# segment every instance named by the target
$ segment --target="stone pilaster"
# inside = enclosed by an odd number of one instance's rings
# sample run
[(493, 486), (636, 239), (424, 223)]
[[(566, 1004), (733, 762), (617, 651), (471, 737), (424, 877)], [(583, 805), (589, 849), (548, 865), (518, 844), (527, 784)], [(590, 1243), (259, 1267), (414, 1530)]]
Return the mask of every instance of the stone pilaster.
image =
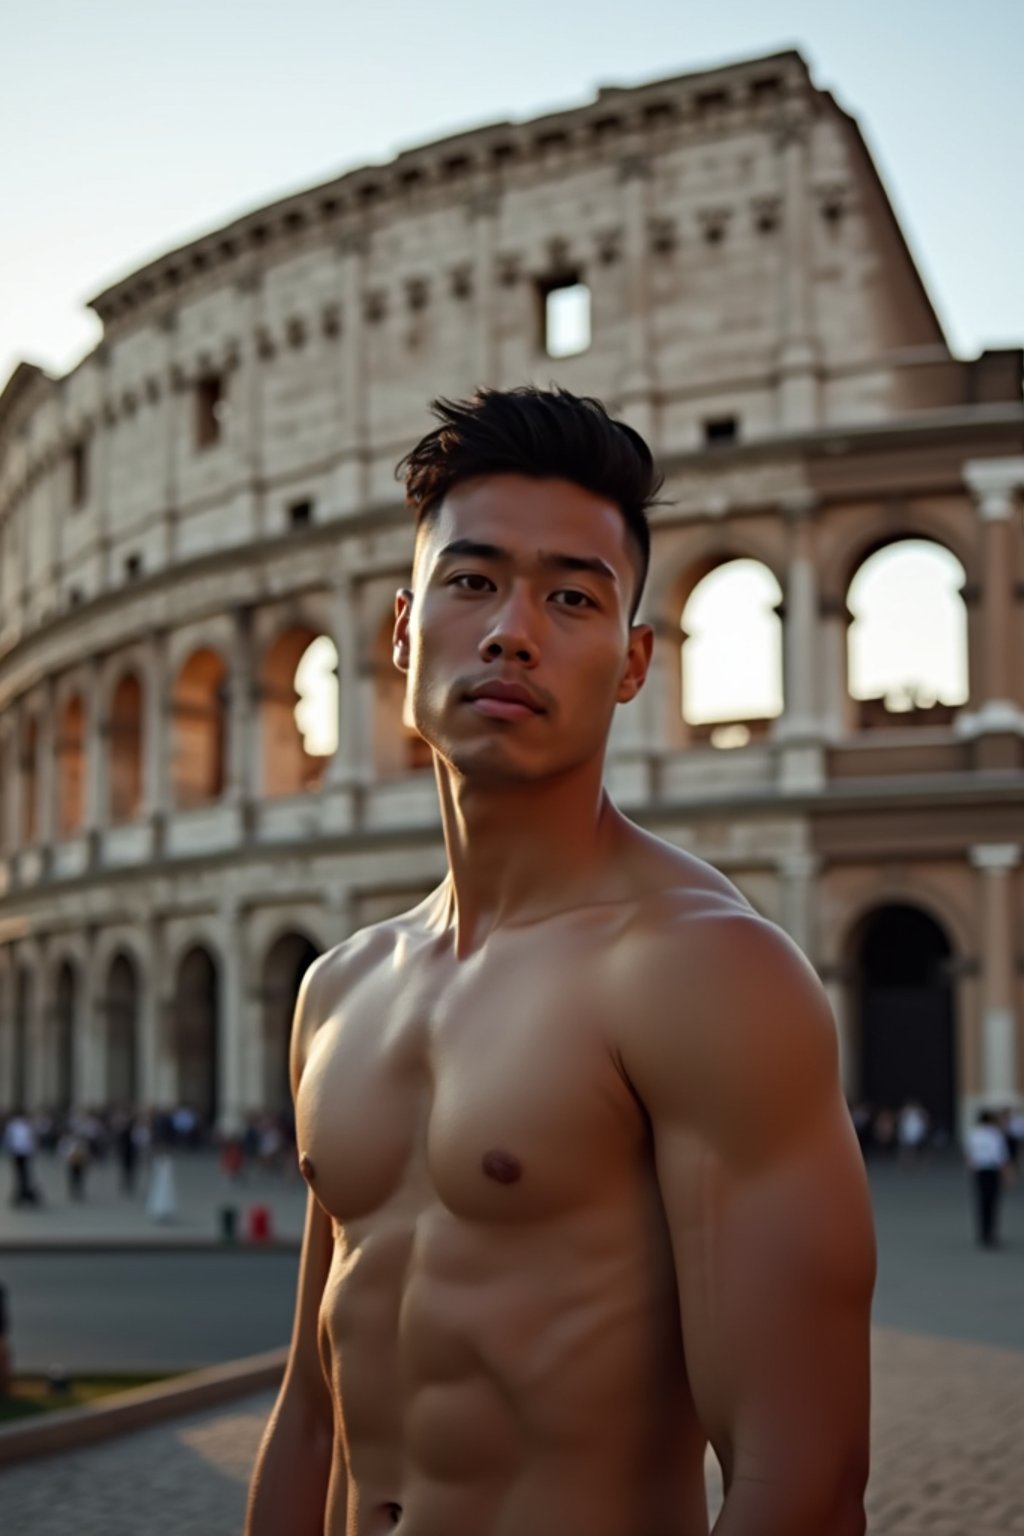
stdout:
[(366, 506), (369, 479), (368, 470), (369, 436), (364, 299), (365, 267), (369, 241), (366, 231), (352, 230), (339, 243), (339, 279), (342, 319), (341, 351), (343, 415), (340, 436), (342, 451), (335, 478), (334, 495), (339, 511), (356, 512)]
[(1015, 1002), (1015, 931), (1012, 873), (1021, 863), (1022, 849), (1018, 843), (976, 845), (970, 851), (971, 863), (981, 876), (980, 911), (983, 1010), (981, 1082), (984, 1095), (991, 1101), (1004, 1102), (1019, 1095), (1021, 1088), (1017, 1047), (1018, 1025)]
[(144, 728), (143, 752), (144, 772), (144, 803), (157, 828), (155, 847), (159, 852), (163, 826), (173, 808), (171, 777), (173, 745), (171, 684), (168, 676), (167, 637), (162, 631), (151, 634), (146, 644), (146, 665), (143, 670), (144, 686), (143, 714)]
[(474, 312), (474, 384), (499, 388), (495, 326), (495, 260), (496, 236), (500, 201), (497, 192), (482, 192), (471, 202), (469, 210), (474, 232), (473, 306)]
[(245, 608), (234, 611), (230, 680), (228, 685), (229, 735), (226, 794), (229, 799), (244, 808), (252, 798), (252, 776), (254, 749), (252, 718), (254, 683), (252, 672), (253, 647), (251, 610)]
[(778, 869), (782, 898), (782, 925), (790, 937), (809, 959), (813, 960), (817, 938), (815, 927), (817, 878), (821, 867), (820, 857), (808, 849), (788, 853), (779, 860)]
[(622, 416), (653, 446), (655, 434), (655, 371), (651, 325), (648, 260), (651, 166), (647, 157), (634, 153), (626, 157), (620, 167), (624, 227), (623, 246), (623, 272), (625, 307), (625, 367), (617, 389)]
[(236, 897), (229, 895), (221, 902), (219, 916), (221, 960), (219, 971), (220, 997), (220, 1032), (218, 1062), (218, 1130), (233, 1135), (243, 1130), (246, 1106), (244, 1101), (245, 1073), (245, 969), (243, 916)]
[[(964, 479), (976, 503), (980, 544), (981, 602), (980, 627), (981, 663), (976, 674), (980, 678), (981, 696), (967, 717), (966, 728), (973, 735), (1024, 735), (1024, 671), (1015, 643), (1014, 548), (1022, 536), (1019, 507), (1024, 486), (1024, 457), (970, 461), (964, 465)], [(979, 766), (1006, 767), (997, 751), (991, 762), (985, 760)], [(1017, 749), (1010, 747), (1011, 763)]]
[(815, 428), (819, 421), (818, 364), (813, 315), (812, 271), (809, 255), (808, 141), (812, 122), (803, 103), (791, 102), (777, 140), (781, 163), (782, 203), (782, 250), (778, 362), (779, 424), (783, 430), (797, 432)]
[(819, 789), (824, 781), (824, 758), (818, 704), (818, 670), (820, 660), (817, 630), (818, 598), (812, 531), (817, 502), (811, 495), (797, 495), (784, 502), (782, 509), (788, 525), (789, 552), (784, 609), (783, 640), (784, 708), (774, 727), (773, 741), (778, 751), (779, 786), (785, 791), (802, 793)]
[(242, 500), (240, 513), (248, 518), (253, 538), (264, 537), (267, 531), (264, 486), (264, 450), (263, 363), (260, 356), (260, 341), (263, 324), (263, 275), (254, 271), (238, 284), (237, 293), (241, 343), (231, 385), (232, 408), (229, 424)]

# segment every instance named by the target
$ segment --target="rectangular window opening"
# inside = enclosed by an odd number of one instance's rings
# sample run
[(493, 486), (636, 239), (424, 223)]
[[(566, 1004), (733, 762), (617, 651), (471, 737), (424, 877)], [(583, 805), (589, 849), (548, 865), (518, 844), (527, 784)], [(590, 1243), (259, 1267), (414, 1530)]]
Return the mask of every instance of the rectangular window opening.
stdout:
[(127, 556), (124, 561), (124, 572), (127, 579), (132, 580), (137, 579), (142, 573), (142, 556), (136, 552)]
[(313, 522), (314, 504), (309, 498), (293, 502), (289, 505), (287, 511), (289, 524), (292, 529), (296, 529), (308, 526)]
[(734, 416), (724, 416), (705, 420), (703, 424), (704, 444), (709, 445), (737, 442), (739, 436), (739, 426), (738, 419)]
[(555, 280), (545, 280), (539, 286), (539, 295), (543, 350), (549, 357), (558, 358), (577, 355), (587, 351), (591, 344), (591, 289), (581, 281), (578, 273), (572, 273)]
[(72, 445), (70, 452), (71, 490), (71, 506), (76, 509), (81, 508), (88, 498), (88, 459), (86, 443), (80, 441)]
[(196, 432), (196, 447), (201, 450), (214, 446), (221, 440), (226, 407), (223, 376), (210, 373), (199, 380), (195, 390), (196, 410), (195, 428)]

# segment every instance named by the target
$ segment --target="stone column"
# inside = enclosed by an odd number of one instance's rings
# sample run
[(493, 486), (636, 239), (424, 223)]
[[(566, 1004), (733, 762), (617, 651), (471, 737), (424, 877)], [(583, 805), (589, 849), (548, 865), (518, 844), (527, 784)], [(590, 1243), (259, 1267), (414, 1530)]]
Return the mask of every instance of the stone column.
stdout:
[(813, 519), (817, 503), (813, 496), (800, 494), (789, 498), (782, 506), (789, 532), (789, 559), (784, 607), (783, 644), (784, 708), (773, 729), (773, 741), (779, 749), (779, 784), (785, 791), (804, 792), (819, 789), (825, 781), (821, 723), (818, 714), (818, 687), (817, 582), (812, 536)]
[(975, 845), (970, 851), (971, 863), (981, 874), (981, 903), (982, 997), (983, 1001), (981, 1082), (984, 1095), (991, 1101), (1004, 1102), (1017, 1097), (1020, 1091), (1015, 996), (1015, 928), (1013, 906), (1012, 872), (1021, 863), (1022, 849), (1018, 843)]
[(109, 825), (109, 773), (108, 754), (109, 736), (103, 714), (102, 669), (98, 658), (92, 657), (88, 665), (85, 707), (85, 740), (84, 744), (85, 764), (84, 825), (89, 836), (94, 837)]
[(100, 374), (101, 403), (94, 436), (91, 443), (92, 471), (92, 502), (100, 569), (100, 591), (107, 591), (111, 583), (111, 519), (110, 492), (112, 475), (111, 466), (114, 443), (113, 435), (117, 412), (110, 397), (110, 379), (111, 365), (109, 352), (101, 346), (97, 358)]
[(8, 829), (8, 852), (10, 856), (16, 855), (23, 847), (24, 768), (23, 764), (24, 752), (25, 709), (23, 699), (19, 699), (5, 712), (9, 730), (8, 777), (9, 788), (7, 809)]
[(49, 848), (54, 844), (57, 824), (56, 809), (57, 778), (56, 767), (55, 681), (51, 678), (43, 685), (38, 744), (37, 773), (38, 777), (37, 842), (41, 848)]
[(229, 732), (226, 796), (241, 807), (245, 807), (251, 799), (253, 778), (252, 769), (253, 748), (252, 715), (254, 680), (252, 674), (252, 610), (243, 607), (233, 613), (233, 638), (230, 679), (228, 684)]
[(821, 858), (810, 850), (798, 850), (783, 855), (778, 864), (778, 874), (782, 889), (782, 925), (789, 936), (812, 962), (816, 946), (815, 918), (816, 914), (816, 881), (821, 868)]
[(245, 964), (242, 914), (236, 896), (229, 894), (220, 903), (221, 964), (220, 969), (220, 1033), (218, 1057), (218, 1130), (233, 1135), (243, 1129), (246, 1106), (244, 1102), (246, 1040), (244, 1032), (246, 1008), (245, 983)]
[(797, 432), (814, 428), (819, 418), (817, 354), (813, 317), (812, 271), (809, 255), (808, 143), (811, 122), (804, 103), (791, 100), (777, 142), (781, 161), (782, 203), (782, 251), (778, 363), (779, 417), (781, 429)]
[(13, 710), (6, 715), (0, 715), (0, 855), (11, 857), (17, 848), (19, 837), (18, 830), (17, 787), (19, 775), (18, 755), (19, 751), (16, 723), (11, 717)]
[(368, 381), (366, 375), (364, 297), (364, 270), (369, 241), (365, 230), (352, 230), (339, 241), (339, 278), (342, 312), (341, 352), (343, 413), (341, 439), (343, 446), (335, 476), (334, 493), (336, 504), (341, 512), (358, 512), (366, 506), (368, 492), (369, 427), (368, 422)]
[(167, 636), (159, 631), (151, 634), (146, 644), (147, 658), (143, 712), (145, 735), (143, 745), (144, 779), (144, 802), (154, 825), (154, 852), (160, 852), (166, 820), (173, 810), (171, 785), (172, 723), (173, 708), (167, 669)]
[(231, 386), (232, 411), (229, 420), (229, 433), (233, 436), (241, 498), (240, 515), (249, 517), (253, 538), (261, 538), (267, 533), (264, 488), (264, 439), (262, 373), (264, 365), (260, 356), (260, 342), (263, 320), (263, 275), (254, 270), (238, 283), (237, 288), (241, 341)]
[(42, 946), (38, 941), (26, 941), (21, 948), (21, 955), (31, 977), (28, 996), (29, 1004), (25, 1033), (27, 1061), (27, 1100), (30, 1111), (47, 1108), (48, 1066), (47, 1033), (45, 1023), (47, 1001)]
[(343, 830), (353, 825), (358, 813), (358, 795), (366, 781), (365, 750), (370, 721), (363, 718), (359, 673), (358, 588), (352, 572), (342, 571), (336, 576), (332, 594), (332, 635), (338, 655), (337, 672), (338, 677), (337, 746), (325, 772), (325, 815), (328, 826), (335, 830)]
[(844, 598), (822, 597), (819, 602), (818, 617), (818, 633), (820, 640), (820, 723), (823, 734), (829, 742), (837, 742), (846, 735), (852, 724), (852, 702), (849, 694), (848, 671), (848, 635), (852, 617)]
[(162, 565), (167, 566), (173, 563), (176, 552), (176, 532), (178, 513), (178, 463), (183, 381), (177, 358), (177, 313), (171, 310), (162, 320), (161, 327), (164, 334), (164, 363), (165, 375), (162, 396), (164, 404), (164, 492)]
[(474, 385), (498, 386), (497, 352), (495, 333), (495, 288), (494, 275), (497, 219), (500, 203), (496, 191), (486, 191), (477, 195), (468, 206), (474, 230), (475, 248), (473, 290), (474, 324)]
[(617, 390), (622, 416), (653, 446), (655, 433), (655, 374), (650, 313), (648, 259), (651, 166), (648, 157), (633, 153), (622, 160), (620, 167), (623, 205), (623, 272), (625, 288), (625, 365)]
[[(981, 589), (980, 639), (981, 655), (980, 675), (982, 695), (971, 714), (975, 734), (1024, 734), (1024, 705), (1021, 660), (1016, 653), (1014, 572), (1016, 567), (1014, 549), (1022, 535), (1019, 509), (1024, 480), (1024, 457), (971, 461), (964, 465), (964, 478), (976, 503), (979, 520)], [(1009, 764), (996, 759), (981, 766), (1011, 766), (1016, 757), (1012, 748)]]
[(86, 948), (74, 1041), (74, 1078), (77, 1103), (88, 1106), (105, 1102), (105, 1043), (102, 1033), (105, 1017), (102, 1008), (103, 981), (98, 972), (97, 944), (98, 932), (90, 925), (85, 931)]

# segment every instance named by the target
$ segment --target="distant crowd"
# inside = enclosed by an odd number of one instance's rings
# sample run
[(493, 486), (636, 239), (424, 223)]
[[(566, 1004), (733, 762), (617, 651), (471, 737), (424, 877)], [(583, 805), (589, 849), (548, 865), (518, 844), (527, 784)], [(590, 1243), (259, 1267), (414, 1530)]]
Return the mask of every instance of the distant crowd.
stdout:
[(89, 1172), (94, 1165), (113, 1161), (119, 1170), (119, 1185), (125, 1196), (134, 1194), (139, 1171), (177, 1151), (185, 1153), (217, 1148), (225, 1175), (236, 1181), (250, 1165), (278, 1172), (294, 1166), (294, 1121), (290, 1113), (250, 1115), (241, 1134), (222, 1137), (191, 1107), (185, 1104), (169, 1108), (143, 1109), (123, 1107), (56, 1112), (38, 1111), (31, 1114), (17, 1109), (0, 1122), (3, 1148), (12, 1166), (11, 1205), (36, 1206), (42, 1200), (34, 1175), (34, 1161), (38, 1154), (59, 1158), (64, 1167), (69, 1198), (77, 1202), (87, 1198)]

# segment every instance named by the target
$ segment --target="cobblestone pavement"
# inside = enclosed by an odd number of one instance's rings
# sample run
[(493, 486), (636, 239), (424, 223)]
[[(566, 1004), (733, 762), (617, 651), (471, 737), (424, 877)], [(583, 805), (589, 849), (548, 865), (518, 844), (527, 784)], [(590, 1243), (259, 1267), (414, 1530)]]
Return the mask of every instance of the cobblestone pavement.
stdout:
[[(1016, 1536), (1024, 1531), (1024, 1467), (1020, 1453), (1020, 1426), (1024, 1419), (1024, 1353), (876, 1329), (874, 1340), (874, 1399), (872, 1470), (868, 1494), (869, 1536)], [(144, 1529), (147, 1536), (239, 1536), (252, 1462), (272, 1400), (265, 1394), (236, 1405), (138, 1433), (126, 1439), (0, 1473), (0, 1529), (7, 1536), (135, 1536)], [(721, 1504), (716, 1466), (708, 1456), (709, 1507), (714, 1516)]]

